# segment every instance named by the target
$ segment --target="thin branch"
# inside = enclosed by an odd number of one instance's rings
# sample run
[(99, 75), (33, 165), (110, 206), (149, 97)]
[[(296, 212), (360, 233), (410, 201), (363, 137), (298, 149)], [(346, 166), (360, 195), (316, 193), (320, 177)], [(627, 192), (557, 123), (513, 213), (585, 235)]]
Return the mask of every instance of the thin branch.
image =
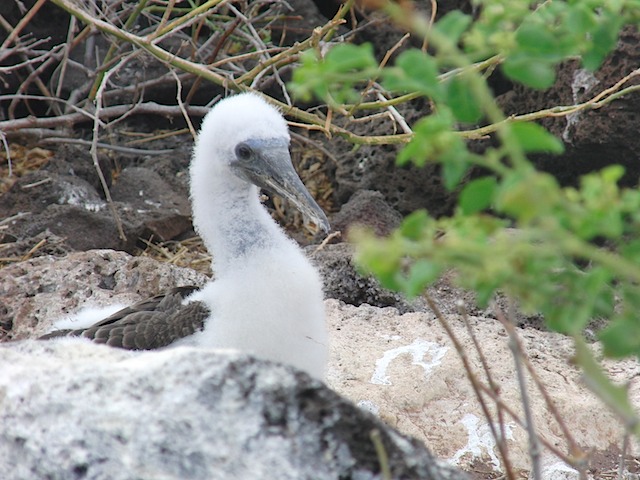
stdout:
[[(126, 21), (123, 27), (125, 30), (132, 27), (149, 0), (143, 0), (138, 3), (135, 9)], [(101, 70), (98, 74), (90, 90), (89, 97), (91, 100), (95, 99), (95, 95), (99, 86), (102, 82), (105, 70)], [(115, 54), (117, 49), (117, 43), (112, 43), (106, 53), (102, 63), (104, 65), (109, 64)], [(77, 18), (74, 15), (73, 18)]]
[[(365, 95), (369, 92), (377, 81), (380, 74), (392, 56), (410, 36), (411, 34), (407, 33), (402, 37), (386, 52), (378, 66), (378, 70), (375, 76), (369, 79), (367, 86), (362, 91), (358, 102), (354, 104), (347, 109), (349, 116), (353, 116), (355, 111), (364, 100)], [(386, 101), (386, 98), (381, 98), (378, 94), (378, 99), (382, 101)]]
[(77, 21), (76, 17), (71, 16), (67, 33), (67, 38), (63, 50), (63, 54), (60, 66), (60, 70), (57, 87), (55, 93), (55, 98), (60, 98), (65, 77), (67, 67), (67, 63), (69, 58), (73, 36), (76, 26)]
[[(489, 408), (481, 392), (487, 390), (478, 379), (474, 373), (466, 352), (454, 331), (445, 319), (440, 310), (429, 294), (425, 292), (423, 295), (428, 305), (434, 313), (440, 324), (443, 327), (454, 346), (459, 357), (463, 364), (464, 368), (484, 415), (488, 422), (488, 425), (499, 449), (501, 458), (505, 468), (505, 475), (511, 480), (515, 480), (515, 476), (505, 444), (500, 440), (490, 413)], [(496, 392), (489, 388), (490, 396), (494, 401), (499, 398)]]
[(102, 106), (102, 92), (108, 81), (111, 74), (117, 71), (121, 66), (125, 64), (128, 59), (126, 56), (111, 70), (105, 74), (99, 87), (96, 93), (96, 112), (94, 118), (93, 133), (90, 151), (94, 167), (98, 175), (106, 199), (117, 227), (119, 237), (125, 243), (127, 238), (124, 232), (122, 221), (115, 207), (105, 178), (99, 164), (98, 153), (98, 147), (99, 129), (101, 124), (100, 119), (100, 113)]
[(0, 51), (7, 49), (12, 43), (16, 42), (20, 33), (24, 28), (27, 24), (31, 22), (33, 18), (40, 9), (48, 0), (38, 0), (33, 6), (23, 17), (18, 23), (12, 30), (0, 47)]
[(199, 17), (206, 14), (210, 13), (211, 10), (227, 2), (227, 0), (209, 0), (198, 7), (192, 9), (186, 14), (177, 18), (170, 23), (163, 27), (162, 26), (153, 33), (147, 37), (147, 40), (154, 43), (158, 41), (167, 34), (183, 28), (189, 25)]
[(9, 147), (6, 136), (4, 133), (0, 131), (0, 139), (1, 141), (7, 157), (8, 171), (8, 177), (12, 177), (12, 164), (10, 148)]
[(528, 435), (529, 451), (529, 456), (531, 460), (531, 470), (532, 480), (541, 480), (541, 475), (540, 456), (541, 452), (538, 434), (536, 432), (524, 372), (522, 359), (524, 356), (523, 348), (515, 331), (511, 318), (507, 319), (500, 308), (496, 305), (495, 312), (498, 319), (507, 331), (509, 338), (508, 344), (512, 354), (518, 382)]
[[(471, 339), (483, 369), (486, 378), (489, 384), (489, 388), (497, 395), (499, 395), (500, 389), (499, 385), (495, 382), (486, 358), (475, 333), (469, 321), (469, 317), (463, 302), (461, 300), (458, 306), (458, 310), (463, 320), (468, 334)], [(505, 426), (504, 412), (501, 403), (497, 402), (496, 405), (497, 413), (499, 421), (500, 435), (495, 437), (496, 442), (505, 444), (499, 450), (506, 450), (508, 448), (506, 444), (507, 438)]]
[(182, 100), (182, 84), (179, 79), (178, 75), (171, 69), (172, 74), (174, 75), (177, 87), (176, 99), (181, 112), (186, 122), (193, 139), (196, 140), (197, 136), (195, 129), (188, 115), (184, 104)]
[[(38, 89), (45, 97), (54, 97), (39, 76), (42, 73), (51, 66), (54, 61), (58, 61), (58, 57), (62, 46), (58, 45), (53, 47), (48, 58), (40, 65), (33, 70), (32, 65), (28, 64), (27, 68), (31, 69), (31, 72), (25, 80), (21, 84), (17, 92), (19, 94), (27, 91), (32, 82), (35, 82)], [(15, 110), (17, 107), (17, 102), (12, 101), (8, 109), (8, 117), (13, 119), (15, 116)]]
[(516, 122), (533, 121), (551, 117), (562, 117), (579, 112), (598, 109), (623, 96), (640, 91), (640, 85), (633, 85), (623, 89), (617, 90), (626, 82), (640, 73), (639, 69), (624, 77), (613, 86), (602, 91), (588, 101), (573, 105), (563, 106), (558, 106), (533, 112), (527, 114), (513, 115), (502, 121), (476, 129), (463, 131), (459, 133), (466, 138), (472, 139), (477, 138), (481, 138), (495, 132), (503, 125), (508, 122)]
[[(142, 149), (117, 145), (113, 145), (101, 142), (96, 143), (97, 148), (114, 151), (126, 155), (166, 155), (175, 153), (175, 149), (160, 149), (158, 150)], [(82, 139), (74, 138), (68, 138), (52, 137), (50, 138), (45, 138), (41, 140), (42, 143), (67, 144), (74, 144), (92, 147), (93, 142)]]
[[(70, 127), (77, 123), (88, 121), (93, 121), (97, 116), (84, 110), (74, 113), (66, 114), (55, 117), (48, 117), (42, 118), (30, 117), (13, 120), (0, 121), (0, 131), (8, 135), (14, 133), (19, 133), (20, 130), (26, 128), (43, 128)], [(158, 104), (154, 102), (148, 102), (136, 105), (132, 110), (132, 105), (119, 105), (111, 107), (103, 107), (99, 113), (100, 120), (106, 120), (112, 118), (119, 117), (128, 113), (161, 115), (168, 117), (173, 117), (182, 116), (182, 112), (178, 106), (170, 106)], [(210, 110), (206, 107), (188, 106), (185, 107), (190, 115), (203, 116)]]
[[(413, 134), (411, 127), (407, 123), (403, 116), (399, 113), (395, 107), (390, 105), (387, 109), (393, 118), (400, 126), (405, 134)], [(382, 101), (386, 100), (382, 93), (378, 91), (376, 94), (377, 98)]]

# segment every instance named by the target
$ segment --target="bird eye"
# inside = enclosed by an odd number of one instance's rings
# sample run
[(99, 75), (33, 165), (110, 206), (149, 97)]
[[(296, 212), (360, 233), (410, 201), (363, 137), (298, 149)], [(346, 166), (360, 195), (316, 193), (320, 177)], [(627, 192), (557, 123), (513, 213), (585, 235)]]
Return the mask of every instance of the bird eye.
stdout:
[(251, 148), (247, 145), (243, 143), (241, 143), (236, 147), (235, 152), (237, 157), (241, 160), (249, 160), (252, 156), (253, 152)]

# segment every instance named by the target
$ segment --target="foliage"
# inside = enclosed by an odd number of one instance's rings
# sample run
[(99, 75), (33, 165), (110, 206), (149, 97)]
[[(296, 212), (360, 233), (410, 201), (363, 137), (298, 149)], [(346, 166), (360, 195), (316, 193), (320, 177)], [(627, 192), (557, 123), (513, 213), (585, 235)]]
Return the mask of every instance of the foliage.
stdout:
[(317, 53), (312, 50), (305, 52), (301, 57), (302, 67), (296, 70), (293, 77), (292, 92), (304, 101), (309, 101), (313, 95), (322, 98), (326, 98), (334, 105), (355, 101), (360, 95), (352, 88), (355, 81), (363, 81), (372, 76), (377, 69), (377, 63), (373, 56), (371, 45), (367, 44), (359, 46), (351, 44), (341, 44), (330, 50), (326, 55), (323, 61), (319, 61)]
[[(542, 312), (549, 328), (572, 336), (578, 345), (583, 345), (583, 330), (594, 317), (610, 320), (599, 336), (607, 356), (640, 356), (640, 210), (640, 190), (619, 187), (624, 168), (614, 165), (581, 178), (577, 187), (561, 187), (553, 176), (537, 170), (526, 155), (541, 152), (556, 154), (563, 152), (562, 142), (536, 123), (504, 118), (490, 90), (482, 68), (498, 66), (510, 80), (535, 88), (546, 88), (554, 84), (556, 68), (561, 61), (579, 57), (585, 69), (595, 70), (614, 47), (622, 26), (637, 23), (640, 4), (637, 0), (514, 2), (507, 0), (477, 0), (478, 15), (474, 18), (455, 10), (432, 25), (426, 19), (391, 2), (385, 5), (390, 17), (428, 40), (432, 54), (412, 48), (399, 55), (393, 66), (384, 66), (377, 73), (387, 94), (427, 97), (433, 107), (431, 113), (412, 126), (413, 134), (398, 156), (398, 164), (440, 162), (446, 186), (461, 189), (456, 210), (452, 217), (435, 219), (424, 211), (415, 211), (389, 239), (362, 232), (357, 237), (360, 265), (377, 276), (384, 285), (412, 296), (419, 295), (447, 269), (455, 268), (460, 285), (475, 291), (481, 303), (486, 304), (498, 290), (507, 293), (529, 312)], [(594, 366), (593, 359), (584, 347), (577, 358), (595, 389), (625, 420), (629, 428), (637, 430), (638, 421), (624, 396)], [(342, 76), (335, 92), (330, 81), (323, 84), (325, 98), (356, 99), (365, 72), (372, 70), (372, 51), (365, 47), (351, 47), (350, 64), (368, 66), (353, 73), (351, 84)], [(496, 132), (496, 145), (481, 155), (469, 153), (463, 137), (472, 137), (475, 122), (485, 122), (484, 131)], [(330, 53), (300, 67), (293, 79), (297, 81), (335, 69)], [(465, 174), (471, 166), (481, 166), (487, 174), (460, 186)]]

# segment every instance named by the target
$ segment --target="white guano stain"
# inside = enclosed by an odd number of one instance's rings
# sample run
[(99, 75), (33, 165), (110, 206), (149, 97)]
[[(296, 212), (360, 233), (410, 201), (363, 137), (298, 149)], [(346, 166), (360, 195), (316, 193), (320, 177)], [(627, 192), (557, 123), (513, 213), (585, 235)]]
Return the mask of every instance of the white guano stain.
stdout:
[[(455, 453), (456, 454), (447, 461), (454, 465), (458, 465), (461, 458), (468, 454), (473, 458), (481, 458), (486, 455), (488, 455), (495, 470), (499, 472), (501, 463), (495, 452), (496, 443), (488, 423), (480, 423), (480, 419), (475, 415), (471, 414), (467, 414), (459, 421), (466, 427), (468, 434), (468, 440), (466, 445)], [(512, 421), (504, 425), (505, 436), (509, 440), (513, 440), (513, 430), (516, 425)], [(496, 424), (496, 431), (500, 432), (500, 426)]]
[[(573, 75), (571, 87), (573, 100), (574, 104), (578, 104), (581, 100), (580, 96), (601, 82), (597, 79), (592, 73), (585, 69), (577, 69)], [(566, 116), (566, 126), (563, 132), (562, 137), (565, 142), (571, 143), (570, 133), (570, 129), (573, 125), (578, 123), (581, 113), (580, 111), (571, 113)]]
[(385, 352), (382, 357), (377, 360), (375, 370), (369, 383), (381, 385), (393, 385), (387, 373), (387, 370), (393, 360), (402, 355), (408, 354), (412, 356), (412, 364), (420, 366), (425, 370), (425, 380), (429, 377), (434, 368), (440, 365), (443, 358), (448, 349), (433, 342), (429, 342), (422, 339), (416, 339), (412, 344), (392, 349)]

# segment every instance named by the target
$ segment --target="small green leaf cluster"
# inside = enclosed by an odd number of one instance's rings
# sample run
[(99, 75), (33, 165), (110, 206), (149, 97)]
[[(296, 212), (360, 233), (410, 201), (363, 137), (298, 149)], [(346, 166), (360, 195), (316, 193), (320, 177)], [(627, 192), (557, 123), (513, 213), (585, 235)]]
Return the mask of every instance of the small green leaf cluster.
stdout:
[(294, 71), (292, 81), (289, 85), (292, 92), (296, 97), (304, 101), (310, 101), (313, 97), (324, 98), (333, 106), (356, 101), (361, 95), (355, 90), (355, 86), (375, 76), (378, 66), (373, 54), (373, 50), (371, 44), (356, 45), (344, 43), (331, 48), (326, 54), (322, 55), (319, 50), (310, 50), (303, 53), (300, 58), (301, 66)]
[[(607, 53), (614, 47), (620, 30), (625, 20), (624, 10), (633, 9), (635, 2), (578, 0), (545, 2), (530, 1), (512, 2), (508, 1), (483, 0), (476, 2), (480, 7), (480, 16), (461, 36), (461, 42), (466, 53), (478, 59), (498, 53), (506, 57), (501, 69), (509, 78), (535, 88), (547, 88), (555, 82), (555, 66), (562, 60), (575, 56), (581, 58), (584, 67), (590, 70), (598, 68)], [(461, 16), (456, 11), (453, 16)]]

